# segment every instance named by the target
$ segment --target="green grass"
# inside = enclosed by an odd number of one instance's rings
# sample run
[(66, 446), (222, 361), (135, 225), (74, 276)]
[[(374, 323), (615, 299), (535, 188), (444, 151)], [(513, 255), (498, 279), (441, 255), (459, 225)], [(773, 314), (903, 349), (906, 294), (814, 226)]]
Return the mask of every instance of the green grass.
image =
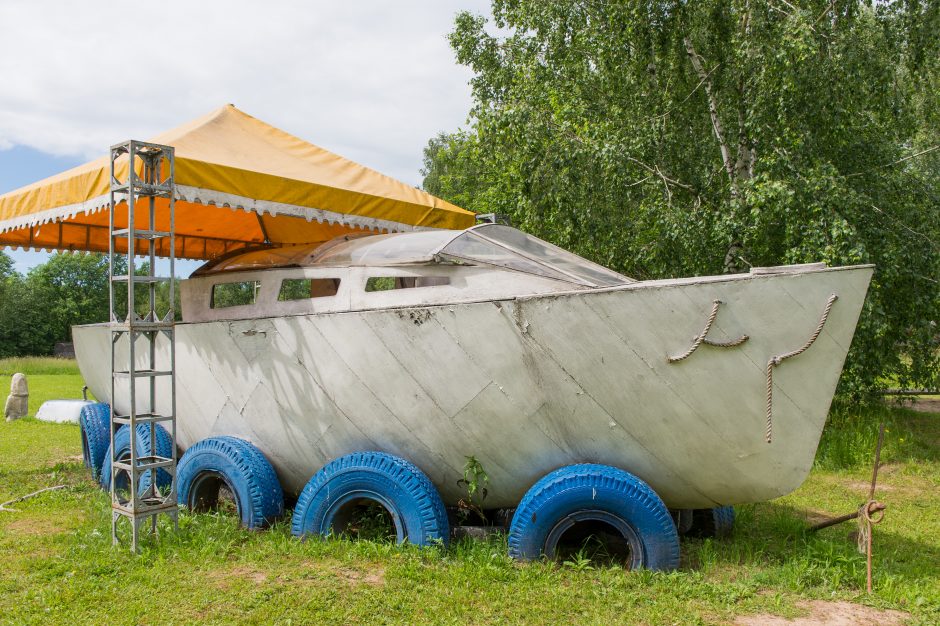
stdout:
[[(0, 359), (0, 401), (5, 401), (10, 389), (12, 375), (16, 373), (26, 374), (29, 392), (28, 415), (34, 416), (43, 402), (52, 399), (81, 399), (84, 383), (75, 360), (51, 357), (20, 357)], [(93, 398), (89, 391), (89, 400)]]
[(18, 372), (28, 375), (43, 375), (56, 374), (60, 375), (79, 374), (79, 369), (75, 360), (71, 359), (54, 357), (13, 357), (0, 359), (0, 376), (10, 376)]
[[(147, 542), (140, 556), (111, 546), (109, 499), (91, 481), (81, 463), (78, 427), (27, 420), (0, 424), (0, 501), (54, 484), (70, 486), (15, 505), (19, 512), (0, 514), (0, 623), (405, 623), (724, 623), (741, 614), (766, 613), (795, 616), (801, 599), (838, 599), (910, 612), (912, 624), (940, 622), (940, 415), (895, 408), (835, 411), (818, 453), (817, 465), (807, 482), (793, 494), (772, 502), (739, 507), (735, 536), (723, 541), (683, 539), (681, 570), (671, 573), (628, 572), (591, 562), (514, 564), (507, 557), (504, 537), (485, 542), (462, 541), (446, 549), (423, 549), (362, 540), (296, 541), (289, 534), (289, 519), (264, 532), (239, 530), (233, 516), (181, 514), (179, 533), (167, 531), (159, 542)], [(878, 421), (889, 423), (877, 496), (889, 505), (885, 521), (875, 530), (875, 594), (864, 595), (865, 562), (847, 535), (854, 527), (849, 523), (814, 534), (806, 533), (809, 518), (852, 511), (865, 499)], [(41, 373), (29, 380), (37, 389), (46, 387)]]

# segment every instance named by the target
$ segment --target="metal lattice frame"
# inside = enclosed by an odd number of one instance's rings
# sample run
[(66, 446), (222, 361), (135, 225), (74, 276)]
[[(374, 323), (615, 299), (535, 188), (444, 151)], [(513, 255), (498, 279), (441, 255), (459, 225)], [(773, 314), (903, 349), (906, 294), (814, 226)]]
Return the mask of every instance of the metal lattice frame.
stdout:
[[(132, 531), (132, 549), (137, 552), (141, 524), (150, 519), (152, 533), (157, 534), (157, 519), (161, 513), (167, 514), (177, 527), (175, 339), (174, 331), (175, 291), (174, 245), (175, 161), (172, 147), (132, 140), (110, 147), (110, 249), (109, 253), (111, 354), (111, 456), (112, 541), (118, 543), (118, 525), (121, 518), (130, 519)], [(156, 276), (156, 241), (169, 238), (169, 277)], [(117, 459), (113, 443), (117, 430), (125, 425), (131, 430), (130, 455)], [(169, 203), (169, 230), (157, 231), (156, 200), (164, 197)], [(171, 435), (171, 456), (159, 456), (156, 436), (159, 423)], [(117, 244), (121, 240), (127, 240), (127, 274), (115, 275)], [(157, 285), (168, 282), (169, 308), (162, 318), (157, 310)], [(117, 180), (115, 163), (122, 158), (130, 159), (127, 180)], [(149, 451), (138, 449), (137, 432), (142, 425), (151, 442)], [(122, 415), (115, 410), (117, 394), (123, 390), (130, 412)], [(135, 289), (140, 284), (146, 289), (145, 307), (139, 315)], [(171, 477), (169, 489), (158, 487), (157, 473), (163, 471)], [(136, 256), (145, 256), (149, 262), (146, 272), (138, 273)], [(116, 217), (126, 209), (126, 228), (115, 228)], [(137, 228), (138, 209), (147, 215), (147, 228)], [(119, 312), (117, 304), (124, 304), (118, 296), (126, 287), (126, 310)], [(162, 339), (168, 342), (168, 350), (159, 352), (156, 345)], [(169, 390), (163, 384), (158, 394), (158, 381), (169, 381)], [(142, 478), (149, 481), (149, 486), (140, 490)]]

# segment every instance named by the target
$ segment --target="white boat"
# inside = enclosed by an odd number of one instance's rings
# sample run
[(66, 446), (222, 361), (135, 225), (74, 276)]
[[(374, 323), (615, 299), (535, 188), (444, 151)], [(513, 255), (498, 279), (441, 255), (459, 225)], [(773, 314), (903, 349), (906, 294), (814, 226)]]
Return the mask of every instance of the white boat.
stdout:
[[(234, 435), (251, 441), (271, 462), (286, 493), (297, 494), (318, 470), (339, 456), (374, 449), (407, 459), (424, 471), (448, 505), (467, 495), (459, 483), (468, 456), (477, 459), (489, 476), (487, 507), (514, 507), (537, 480), (559, 467), (588, 462), (623, 469), (647, 482), (671, 509), (704, 508), (767, 500), (797, 489), (809, 472), (873, 270), (872, 266), (828, 268), (821, 264), (754, 269), (743, 274), (637, 282), (514, 229), (483, 224), (464, 231), (439, 230), (337, 239), (319, 247), (297, 246), (243, 251), (208, 263), (181, 285), (183, 321), (176, 326), (178, 442), (182, 450), (213, 435)], [(95, 397), (110, 402), (110, 332), (105, 324), (73, 328), (78, 366)], [(126, 414), (128, 399), (117, 396), (114, 409)]]

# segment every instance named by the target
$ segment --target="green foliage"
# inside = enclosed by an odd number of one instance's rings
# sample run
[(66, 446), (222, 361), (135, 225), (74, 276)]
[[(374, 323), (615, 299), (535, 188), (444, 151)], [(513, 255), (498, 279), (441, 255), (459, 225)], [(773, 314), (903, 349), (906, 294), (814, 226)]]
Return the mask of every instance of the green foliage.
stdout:
[[(169, 311), (170, 294), (169, 293), (169, 282), (162, 281), (154, 284), (154, 311), (158, 319), (164, 319)], [(143, 283), (134, 284), (134, 293), (135, 311), (142, 320), (150, 316), (150, 285)], [(126, 318), (127, 306), (127, 283), (117, 283), (115, 291), (115, 312), (120, 319)], [(116, 255), (114, 274), (122, 275), (127, 273), (127, 257), (123, 255)], [(149, 275), (149, 260), (145, 260), (135, 263), (135, 274), (139, 276)], [(174, 316), (177, 321), (182, 320), (179, 292), (177, 291), (174, 298)], [(106, 283), (104, 289), (108, 289)], [(107, 290), (104, 294), (107, 298)]]
[(871, 470), (877, 443), (880, 424), (884, 423), (886, 427), (882, 450), (882, 460), (887, 463), (903, 458), (913, 461), (924, 461), (937, 457), (937, 443), (940, 432), (940, 423), (931, 424), (930, 414), (877, 404), (859, 412), (845, 402), (837, 402), (830, 413), (827, 426), (823, 433), (815, 459), (815, 466), (827, 470)]
[[(71, 326), (109, 321), (109, 270), (107, 256), (99, 254), (55, 253), (44, 263), (33, 268), (24, 276), (16, 272), (8, 256), (0, 252), (0, 358), (25, 355), (44, 355), (52, 353), (55, 343), (71, 341)], [(155, 289), (155, 307), (161, 318), (169, 309), (169, 284), (160, 282)], [(147, 285), (137, 284), (135, 288), (135, 310), (143, 317), (149, 309), (149, 289)], [(126, 316), (127, 295), (123, 285), (116, 292), (115, 308), (119, 316)], [(119, 256), (116, 260), (115, 274), (126, 273), (126, 260)], [(135, 270), (138, 275), (148, 273), (148, 263), (143, 261)], [(180, 319), (179, 300), (177, 296), (175, 314)]]
[(0, 249), (0, 284), (15, 273), (14, 265), (12, 259)]
[(256, 301), (257, 295), (260, 288), (260, 281), (242, 281), (238, 282), (220, 283), (213, 286), (212, 295), (212, 308), (222, 308), (252, 304)]
[(70, 341), (71, 325), (107, 321), (108, 301), (108, 271), (107, 260), (104, 256), (95, 254), (54, 254), (46, 263), (33, 268), (26, 276), (8, 270), (0, 288), (0, 357), (34, 354), (50, 354), (57, 341)]
[(396, 277), (369, 277), (366, 282), (365, 291), (368, 292), (373, 292), (393, 290), (396, 288)]
[(390, 514), (380, 503), (370, 501), (354, 508), (351, 514), (349, 524), (343, 534), (357, 540), (379, 542), (395, 542), (397, 538), (395, 527)]
[(282, 281), (278, 296), (278, 301), (289, 301), (310, 299), (311, 295), (311, 279), (284, 279)]
[(495, 35), (484, 18), (461, 12), (450, 38), (459, 62), (472, 68), (473, 103), (470, 128), (432, 138), (425, 151), (425, 189), (475, 211), (509, 214), (517, 226), (603, 264), (641, 279), (747, 270), (748, 266), (824, 261), (832, 265), (876, 263), (876, 273), (842, 381), (842, 391), (860, 393), (877, 386), (879, 376), (893, 376), (901, 386), (936, 386), (940, 369), (939, 219), (940, 177), (940, 3), (807, 0), (783, 3), (717, 0), (694, 2), (493, 0)]
[(483, 507), (488, 491), (486, 487), (490, 478), (479, 461), (473, 456), (466, 456), (466, 461), (463, 471), (463, 477), (456, 482), (466, 489), (467, 497), (459, 500), (457, 504), (458, 508), (458, 514), (465, 522), (470, 513), (474, 513), (482, 522), (487, 522)]

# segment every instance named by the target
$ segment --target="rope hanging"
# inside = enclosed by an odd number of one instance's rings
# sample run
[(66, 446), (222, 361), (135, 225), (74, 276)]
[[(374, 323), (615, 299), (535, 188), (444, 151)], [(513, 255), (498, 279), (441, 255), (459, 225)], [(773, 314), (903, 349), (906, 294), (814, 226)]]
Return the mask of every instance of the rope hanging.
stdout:
[(799, 355), (806, 351), (816, 340), (820, 334), (827, 320), (833, 305), (838, 298), (837, 294), (831, 294), (816, 329), (806, 343), (798, 349), (772, 357), (768, 360), (766, 368), (766, 422), (765, 437), (768, 444), (772, 443), (773, 380), (773, 368), (785, 360)]
[(723, 348), (734, 347), (743, 343), (749, 338), (748, 335), (743, 335), (737, 339), (725, 342), (713, 341), (706, 337), (717, 316), (718, 310), (723, 301), (717, 299), (713, 301), (713, 306), (708, 318), (702, 331), (694, 338), (692, 346), (684, 353), (680, 355), (667, 357), (668, 363), (675, 363), (684, 360), (693, 354), (701, 344)]

